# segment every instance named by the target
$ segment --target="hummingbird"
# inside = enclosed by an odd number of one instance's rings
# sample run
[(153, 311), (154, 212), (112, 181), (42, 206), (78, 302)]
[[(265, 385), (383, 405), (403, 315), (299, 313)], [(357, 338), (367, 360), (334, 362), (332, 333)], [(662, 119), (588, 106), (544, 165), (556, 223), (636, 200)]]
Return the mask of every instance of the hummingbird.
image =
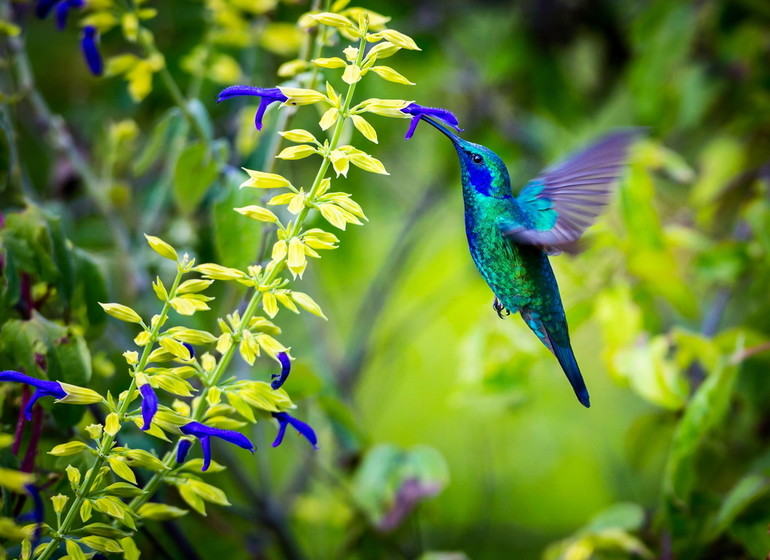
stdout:
[(459, 157), (464, 205), (466, 236), (473, 261), (495, 296), (493, 307), (500, 317), (517, 312), (542, 343), (554, 354), (582, 405), (590, 407), (589, 394), (571, 346), (567, 322), (557, 282), (548, 256), (573, 251), (577, 241), (606, 205), (626, 166), (629, 148), (639, 131), (632, 129), (620, 130), (605, 136), (561, 162), (547, 168), (536, 178), (530, 181), (514, 197), (508, 170), (500, 157), (487, 147), (464, 140), (438, 122), (423, 114), (419, 116), (451, 139)]

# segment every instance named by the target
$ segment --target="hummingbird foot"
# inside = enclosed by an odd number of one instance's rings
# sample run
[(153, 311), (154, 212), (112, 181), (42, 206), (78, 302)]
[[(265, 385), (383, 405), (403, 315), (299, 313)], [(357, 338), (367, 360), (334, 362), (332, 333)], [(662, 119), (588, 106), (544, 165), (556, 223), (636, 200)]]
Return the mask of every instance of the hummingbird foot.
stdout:
[(496, 296), (493, 303), (493, 308), (501, 319), (505, 318), (502, 312), (505, 312), (505, 316), (509, 316), (510, 312), (500, 301)]

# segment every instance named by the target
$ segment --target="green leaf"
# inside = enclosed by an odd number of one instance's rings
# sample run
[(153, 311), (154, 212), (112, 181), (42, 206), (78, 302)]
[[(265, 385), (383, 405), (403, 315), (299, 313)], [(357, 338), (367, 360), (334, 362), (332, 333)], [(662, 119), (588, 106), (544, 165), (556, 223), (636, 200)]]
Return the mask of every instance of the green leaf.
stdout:
[(645, 512), (641, 505), (634, 503), (619, 503), (611, 506), (607, 509), (594, 516), (585, 528), (586, 532), (598, 532), (608, 529), (620, 529), (626, 531), (635, 531), (641, 528), (645, 519)]
[(713, 522), (710, 534), (710, 539), (716, 538), (732, 524), (737, 517), (753, 503), (765, 495), (770, 487), (770, 481), (764, 476), (757, 474), (748, 474), (741, 479), (728, 493), (724, 498)]
[(206, 516), (205, 505), (203, 500), (190, 486), (185, 483), (176, 484), (179, 492), (184, 501), (193, 509), (202, 515)]
[(175, 107), (167, 111), (161, 118), (155, 126), (148, 141), (134, 163), (133, 168), (133, 172), (137, 175), (143, 175), (149, 168), (160, 156), (165, 154), (170, 140), (177, 132), (179, 125), (184, 119), (182, 112), (179, 108)]
[(253, 194), (249, 193), (247, 189), (242, 190), (238, 188), (243, 178), (240, 173), (234, 170), (228, 170), (217, 190), (220, 194), (218, 199), (212, 204), (212, 219), (214, 231), (214, 243), (219, 257), (217, 262), (228, 267), (243, 269), (255, 262), (263, 231), (266, 226), (253, 220), (242, 218), (235, 213), (233, 208), (244, 206), (253, 201)]
[(118, 482), (107, 486), (104, 490), (106, 494), (121, 497), (134, 497), (146, 493), (142, 489), (132, 484), (124, 482)]
[(107, 301), (109, 296), (107, 288), (106, 276), (94, 257), (82, 250), (77, 248), (72, 252), (75, 259), (75, 269), (76, 279), (85, 308), (85, 317), (89, 325), (93, 328), (100, 328), (107, 322), (107, 316), (98, 302)]
[(176, 164), (173, 182), (174, 198), (179, 210), (186, 214), (191, 214), (197, 207), (208, 189), (217, 178), (219, 165), (216, 159), (209, 153), (205, 144), (198, 142), (189, 145), (183, 150)]
[(0, 209), (5, 210), (10, 208), (23, 206), (25, 202), (21, 188), (21, 183), (17, 168), (15, 164), (16, 148), (13, 140), (14, 134), (4, 114), (0, 113)]
[(696, 454), (705, 436), (723, 421), (727, 412), (738, 371), (736, 364), (722, 364), (710, 372), (689, 402), (673, 436), (672, 447), (665, 470), (663, 485), (666, 496), (676, 505), (686, 503), (695, 482), (694, 462)]
[(164, 521), (177, 518), (187, 514), (187, 510), (164, 504), (150, 502), (142, 505), (139, 509), (137, 513), (142, 518)]
[(199, 126), (199, 129), (204, 133), (206, 142), (211, 142), (213, 135), (213, 127), (210, 116), (205, 106), (199, 99), (193, 99), (188, 102), (188, 109)]
[(74, 260), (71, 249), (67, 246), (67, 242), (61, 222), (60, 218), (47, 214), (46, 216), (51, 246), (51, 255), (53, 262), (59, 273), (56, 280), (55, 285), (59, 293), (60, 298), (65, 307), (65, 311), (69, 309), (75, 286), (75, 272), (73, 264)]

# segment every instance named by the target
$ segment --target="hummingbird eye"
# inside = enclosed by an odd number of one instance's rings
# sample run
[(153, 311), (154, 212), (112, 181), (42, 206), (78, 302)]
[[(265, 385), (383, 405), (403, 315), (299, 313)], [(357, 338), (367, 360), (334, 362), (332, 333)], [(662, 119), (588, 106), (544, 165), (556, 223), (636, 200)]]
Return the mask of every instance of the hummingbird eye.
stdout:
[(482, 156), (478, 154), (474, 154), (471, 159), (472, 159), (473, 163), (479, 164), (483, 162), (483, 158)]

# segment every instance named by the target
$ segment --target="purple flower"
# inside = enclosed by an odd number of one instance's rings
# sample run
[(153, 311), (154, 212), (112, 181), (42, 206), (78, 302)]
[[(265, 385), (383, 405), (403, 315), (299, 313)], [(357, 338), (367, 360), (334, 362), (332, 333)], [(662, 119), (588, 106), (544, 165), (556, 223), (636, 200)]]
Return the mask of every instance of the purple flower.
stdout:
[(39, 492), (36, 486), (32, 484), (26, 484), (24, 487), (31, 498), (33, 502), (33, 510), (23, 515), (18, 518), (20, 522), (33, 521), (36, 525), (32, 544), (33, 548), (37, 545), (37, 541), (39, 540), (44, 518), (44, 505)]
[(148, 383), (141, 386), (139, 390), (142, 398), (142, 403), (141, 407), (144, 424), (141, 430), (149, 430), (154, 416), (158, 409), (158, 399), (156, 394), (150, 384)]
[(455, 115), (450, 111), (445, 109), (428, 107), (414, 103), (412, 103), (400, 111), (413, 116), (408, 130), (405, 136), (405, 140), (412, 137), (420, 120), (426, 117), (432, 117), (438, 119), (458, 131), (463, 131), (459, 127), (459, 123)]
[(271, 388), (275, 390), (281, 387), (287, 379), (291, 370), (291, 362), (287, 352), (279, 352), (277, 356), (282, 368), (280, 373), (276, 374), (272, 374)]
[(183, 345), (188, 351), (190, 356), (190, 359), (193, 359), (195, 356), (195, 352), (193, 347), (191, 344), (184, 342)]
[(83, 34), (81, 38), (81, 49), (90, 71), (94, 76), (100, 76), (103, 72), (103, 63), (101, 55), (98, 48), (98, 42), (99, 38), (97, 30), (94, 26), (88, 25), (83, 28)]
[(47, 17), (55, 7), (57, 11), (55, 15), (57, 28), (61, 30), (65, 29), (67, 21), (68, 13), (71, 8), (82, 8), (85, 4), (85, 0), (39, 0), (35, 7), (35, 12), (38, 18), (43, 19)]
[(9, 370), (0, 372), (0, 381), (24, 383), (33, 387), (36, 389), (25, 408), (24, 413), (26, 419), (31, 420), (33, 405), (41, 398), (47, 396), (52, 396), (58, 399), (62, 399), (68, 395), (62, 388), (59, 382), (53, 381), (47, 381), (28, 376), (19, 372)]
[(260, 97), (260, 103), (255, 116), (255, 126), (257, 130), (261, 130), (263, 126), (262, 120), (267, 107), (274, 102), (286, 102), (289, 98), (282, 93), (279, 88), (261, 88), (243, 85), (234, 85), (226, 88), (220, 92), (217, 102), (240, 96), (253, 96)]
[(177, 463), (182, 463), (184, 462), (191, 447), (193, 442), (188, 439), (182, 438), (179, 442), (177, 450), (177, 455), (176, 459)]
[(38, 0), (38, 1), (35, 7), (35, 13), (38, 18), (42, 19), (46, 18), (54, 7), (61, 0)]
[(179, 428), (183, 434), (194, 436), (200, 440), (204, 457), (204, 463), (201, 470), (205, 471), (209, 468), (211, 460), (211, 437), (217, 437), (242, 448), (254, 452), (255, 448), (248, 438), (242, 434), (236, 431), (214, 428), (198, 422), (191, 422)]
[(71, 8), (82, 8), (84, 5), (84, 0), (62, 0), (56, 8), (56, 21), (57, 29), (62, 30), (66, 28), (68, 13)]
[(277, 419), (279, 426), (279, 431), (271, 447), (277, 447), (282, 443), (287, 427), (290, 425), (298, 431), (300, 435), (304, 436), (309, 441), (313, 447), (317, 449), (317, 437), (313, 429), (307, 424), (293, 417), (285, 412), (273, 412), (272, 416)]

